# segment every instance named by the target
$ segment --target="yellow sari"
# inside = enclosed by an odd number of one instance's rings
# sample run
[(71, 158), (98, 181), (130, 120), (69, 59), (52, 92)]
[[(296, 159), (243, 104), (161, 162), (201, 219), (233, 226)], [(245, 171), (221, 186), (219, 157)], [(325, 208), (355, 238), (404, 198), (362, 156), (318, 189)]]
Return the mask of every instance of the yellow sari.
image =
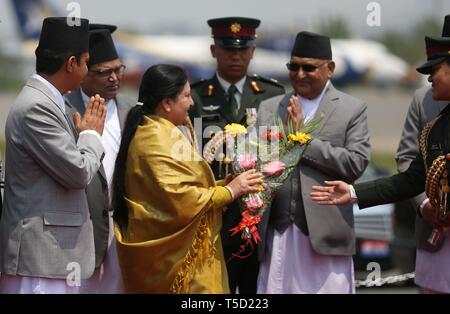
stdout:
[(220, 236), (220, 229), (222, 225), (222, 208), (231, 201), (231, 196), (224, 187), (216, 186), (213, 174), (209, 166), (196, 152), (191, 144), (176, 126), (167, 120), (153, 115), (145, 118), (144, 125), (139, 126), (130, 145), (127, 158), (125, 183), (126, 191), (126, 200), (129, 210), (128, 227), (122, 231), (116, 224), (115, 229), (119, 261), (125, 290), (128, 293), (229, 293), (228, 281)]

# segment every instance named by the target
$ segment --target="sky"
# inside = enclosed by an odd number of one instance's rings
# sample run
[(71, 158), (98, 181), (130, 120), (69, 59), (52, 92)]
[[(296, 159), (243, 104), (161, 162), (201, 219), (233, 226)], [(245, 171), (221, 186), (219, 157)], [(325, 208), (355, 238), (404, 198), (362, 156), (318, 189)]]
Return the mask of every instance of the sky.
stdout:
[[(380, 0), (376, 1), (358, 0), (313, 0), (309, 1), (299, 0), (218, 0), (163, 0), (159, 1), (151, 0), (79, 0), (75, 1), (65, 0), (45, 0), (64, 12), (71, 12), (65, 8), (70, 2), (77, 2), (80, 6), (82, 17), (86, 17), (93, 21), (117, 24), (120, 28), (145, 33), (209, 34), (209, 29), (205, 21), (210, 18), (228, 16), (245, 16), (258, 18), (262, 20), (259, 33), (272, 32), (280, 29), (299, 30), (314, 30), (314, 26), (326, 17), (342, 16), (349, 24), (355, 37), (375, 36), (388, 29), (407, 31), (424, 16), (433, 16), (442, 21), (445, 14), (450, 14), (450, 0), (433, 0), (429, 1), (417, 0)], [(0, 38), (8, 40), (16, 36), (14, 15), (11, 6), (10, 0), (0, 0)], [(374, 12), (374, 3), (379, 9), (379, 19), (380, 25), (370, 26), (366, 23), (369, 14)]]

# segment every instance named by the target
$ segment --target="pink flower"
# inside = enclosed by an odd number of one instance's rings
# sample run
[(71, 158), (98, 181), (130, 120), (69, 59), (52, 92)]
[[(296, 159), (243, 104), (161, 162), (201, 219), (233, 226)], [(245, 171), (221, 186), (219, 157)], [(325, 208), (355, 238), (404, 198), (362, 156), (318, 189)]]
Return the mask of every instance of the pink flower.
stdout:
[(257, 162), (257, 158), (256, 156), (252, 156), (248, 154), (243, 154), (238, 157), (238, 162), (240, 167), (245, 170), (249, 170), (255, 168)]
[(275, 162), (270, 162), (263, 165), (263, 170), (262, 170), (265, 175), (277, 175), (283, 172), (285, 168), (285, 164), (283, 162), (279, 161), (273, 161)]
[(260, 208), (264, 205), (264, 203), (261, 197), (258, 193), (250, 193), (243, 198), (246, 208), (252, 211), (255, 211)]

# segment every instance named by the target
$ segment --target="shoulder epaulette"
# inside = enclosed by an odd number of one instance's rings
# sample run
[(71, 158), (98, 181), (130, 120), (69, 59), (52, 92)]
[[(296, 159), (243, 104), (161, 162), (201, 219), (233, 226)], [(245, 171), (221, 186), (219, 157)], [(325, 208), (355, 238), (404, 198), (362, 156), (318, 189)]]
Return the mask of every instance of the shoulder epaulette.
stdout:
[(195, 82), (190, 84), (191, 88), (196, 86), (200, 85), (206, 81), (206, 79), (201, 79)]
[(191, 89), (193, 89), (202, 97), (211, 97), (215, 95), (215, 91), (214, 86), (211, 79), (203, 79), (201, 80), (196, 82), (192, 84), (191, 85)]
[(277, 86), (281, 88), (284, 88), (277, 80), (272, 78), (268, 78), (255, 74), (254, 74), (250, 77), (254, 80), (257, 80)]

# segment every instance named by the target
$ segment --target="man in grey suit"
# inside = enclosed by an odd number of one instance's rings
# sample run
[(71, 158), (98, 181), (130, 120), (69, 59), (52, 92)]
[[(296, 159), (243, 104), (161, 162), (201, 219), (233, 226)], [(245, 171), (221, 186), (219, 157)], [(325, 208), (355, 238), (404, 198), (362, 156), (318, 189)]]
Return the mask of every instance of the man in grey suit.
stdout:
[(303, 119), (322, 118), (320, 127), (313, 132), (313, 139), (304, 153), (303, 159), (277, 193), (270, 210), (264, 214), (261, 222), (262, 242), (258, 249), (261, 262), (258, 280), (258, 293), (354, 293), (352, 256), (355, 252), (355, 243), (352, 206), (332, 206), (322, 207), (313, 203), (307, 196), (312, 186), (321, 183), (325, 180), (337, 177), (351, 183), (360, 176), (368, 164), (370, 150), (366, 110), (366, 105), (360, 100), (336, 90), (330, 82), (335, 65), (332, 59), (330, 38), (309, 32), (300, 32), (297, 36), (288, 65), (289, 77), (294, 91), (283, 96), (278, 96), (262, 102), (258, 114), (258, 125), (272, 125), (274, 116), (278, 116), (285, 120), (289, 117), (297, 124)]
[[(82, 280), (90, 277), (94, 271), (95, 259), (92, 224), (89, 214), (85, 189), (100, 167), (104, 151), (101, 142), (106, 111), (103, 100), (98, 94), (91, 98), (83, 119), (78, 113), (73, 117), (75, 128), (71, 127), (65, 108), (62, 94), (78, 88), (82, 79), (87, 74), (88, 48), (88, 19), (69, 20), (64, 17), (52, 17), (44, 19), (38, 47), (36, 51), (36, 73), (28, 81), (18, 96), (8, 115), (5, 132), (6, 138), (5, 204), (0, 225), (0, 293), (77, 293)], [(77, 142), (74, 136), (79, 133)]]
[[(406, 171), (419, 152), (419, 137), (421, 132), (428, 122), (432, 121), (447, 105), (448, 101), (437, 101), (432, 98), (432, 91), (431, 87), (424, 87), (415, 91), (406, 119), (400, 142), (396, 154), (396, 160), (399, 172)], [(417, 249), (416, 256), (416, 273), (415, 282), (427, 291), (443, 291), (439, 281), (433, 279), (437, 276), (429, 275), (436, 270), (429, 266), (431, 260), (439, 258), (443, 253), (439, 252), (443, 246), (444, 241), (450, 241), (444, 235), (440, 236), (433, 245), (428, 241), (433, 231), (433, 226), (426, 221), (423, 216), (416, 214), (415, 233), (416, 245)], [(421, 194), (411, 199), (411, 203), (415, 209), (420, 208), (428, 199), (425, 193)], [(442, 33), (442, 37), (450, 37), (450, 14), (445, 17)]]
[(82, 287), (82, 293), (123, 293), (114, 236), (111, 205), (112, 177), (116, 158), (120, 144), (122, 131), (129, 110), (135, 105), (136, 101), (118, 93), (123, 72), (125, 68), (118, 56), (111, 34), (117, 27), (110, 25), (90, 24), (90, 60), (88, 64), (89, 72), (82, 82), (81, 88), (65, 95), (66, 102), (68, 111), (77, 111), (83, 115), (90, 96), (97, 94), (104, 98), (107, 109), (107, 113), (102, 141), (105, 152), (105, 156), (98, 172), (89, 185), (86, 190), (89, 208), (92, 219), (94, 230), (96, 269), (93, 275)]

